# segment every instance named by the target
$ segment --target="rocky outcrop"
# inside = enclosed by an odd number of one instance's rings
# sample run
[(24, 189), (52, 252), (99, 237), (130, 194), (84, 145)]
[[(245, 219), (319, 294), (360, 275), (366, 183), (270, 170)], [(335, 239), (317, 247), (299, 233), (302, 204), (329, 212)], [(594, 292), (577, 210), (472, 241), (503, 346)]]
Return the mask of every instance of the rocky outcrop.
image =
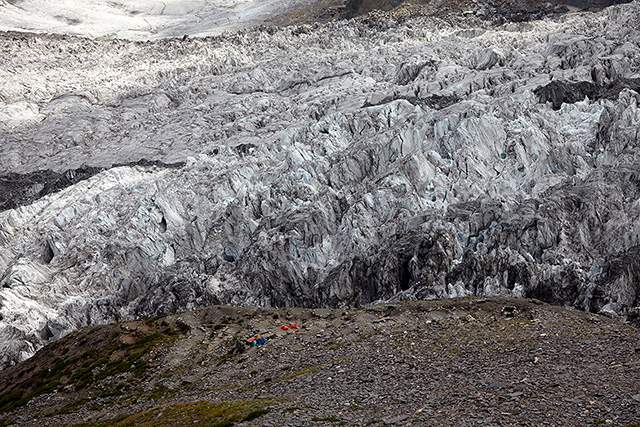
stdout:
[(58, 177), (75, 170), (100, 172), (41, 193), (29, 183), (12, 208), (0, 213), (0, 353), (5, 366), (30, 356), (38, 347), (80, 326), (176, 311), (214, 303), (271, 306), (330, 306), (366, 304), (373, 301), (476, 295), (527, 296), (632, 320), (638, 318), (637, 249), (640, 244), (637, 144), (640, 118), (637, 70), (640, 66), (638, 2), (589, 13), (493, 26), (471, 16), (455, 22), (420, 16), (396, 20), (390, 14), (322, 25), (254, 28), (214, 38), (167, 39), (150, 42), (4, 33), (0, 45), (5, 63), (0, 70), (0, 167), (15, 184), (46, 174)]

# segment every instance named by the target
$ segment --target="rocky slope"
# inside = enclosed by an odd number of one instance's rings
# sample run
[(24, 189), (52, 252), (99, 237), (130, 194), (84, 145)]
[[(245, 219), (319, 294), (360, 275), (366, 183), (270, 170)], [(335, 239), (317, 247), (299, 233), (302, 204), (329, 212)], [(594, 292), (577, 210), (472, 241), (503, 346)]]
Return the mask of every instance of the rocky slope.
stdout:
[(483, 295), (530, 297), (636, 321), (639, 314), (640, 199), (638, 149), (640, 122), (640, 3), (635, 2), (594, 12), (555, 14), (526, 22), (504, 3), (478, 2), (444, 12), (431, 4), (322, 24), (254, 27), (209, 38), (183, 38), (148, 41), (7, 32), (0, 34), (0, 162), (3, 211), (0, 215), (0, 358), (2, 367), (27, 358), (43, 345), (79, 327), (172, 312), (212, 304), (325, 307), (363, 305), (374, 301)]
[[(42, 349), (31, 359), (0, 372), (0, 425), (41, 426), (45, 425), (122, 426), (256, 425), (265, 426), (380, 426), (384, 425), (441, 426), (485, 425), (640, 426), (640, 397), (637, 380), (640, 363), (640, 334), (637, 328), (600, 316), (523, 299), (493, 298), (465, 298), (449, 300), (381, 304), (359, 309), (276, 309), (213, 307), (159, 318), (84, 328)], [(266, 344), (253, 347), (244, 342), (254, 333), (262, 333)], [(279, 327), (293, 322), (300, 327), (284, 331)]]

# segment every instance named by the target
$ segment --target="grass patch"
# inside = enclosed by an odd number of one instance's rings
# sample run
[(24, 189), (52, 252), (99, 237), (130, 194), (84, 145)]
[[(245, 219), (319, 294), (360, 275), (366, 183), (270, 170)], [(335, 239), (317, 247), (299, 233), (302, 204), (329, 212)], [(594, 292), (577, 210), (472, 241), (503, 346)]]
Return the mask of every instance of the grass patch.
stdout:
[(245, 400), (233, 402), (212, 403), (203, 401), (177, 404), (159, 407), (143, 412), (121, 416), (113, 419), (79, 424), (74, 427), (170, 427), (183, 427), (197, 425), (205, 425), (211, 427), (228, 427), (237, 422), (249, 421), (260, 417), (271, 411), (265, 407), (272, 401), (264, 400)]
[(184, 334), (185, 334), (191, 330), (191, 327), (183, 321), (181, 320), (177, 320), (176, 322), (176, 326), (178, 329), (179, 333)]
[(82, 398), (77, 400), (63, 406), (57, 410), (47, 415), (50, 416), (62, 414), (67, 414), (72, 412), (90, 400), (89, 398)]
[(112, 388), (104, 390), (99, 393), (98, 394), (99, 397), (102, 397), (106, 399), (113, 397), (118, 397), (123, 395), (123, 389), (125, 388), (126, 384), (127, 383), (121, 383), (116, 386)]
[(232, 354), (229, 354), (222, 356), (219, 358), (217, 363), (216, 366), (220, 366), (228, 363), (232, 360), (234, 356)]
[(250, 421), (258, 418), (270, 412), (270, 409), (261, 408), (252, 411), (245, 416), (242, 420), (243, 421)]
[(148, 325), (150, 325), (163, 318), (167, 316), (166, 314), (162, 315), (157, 315), (153, 317), (146, 319), (145, 322)]
[[(158, 343), (174, 341), (177, 337), (173, 334), (169, 336), (153, 330), (148, 334), (133, 336), (136, 340), (128, 344), (123, 343), (120, 331), (116, 330), (110, 333), (104, 332), (106, 340), (99, 346), (90, 349), (79, 355), (67, 358), (59, 357), (53, 361), (53, 366), (25, 373), (19, 377), (19, 381), (0, 386), (0, 414), (13, 410), (24, 405), (33, 398), (48, 393), (65, 386), (70, 385), (79, 390), (101, 381), (108, 377), (123, 373), (132, 373), (134, 378), (143, 378), (150, 364), (144, 358)], [(74, 336), (77, 340), (78, 333), (68, 335), (73, 339), (66, 338), (57, 345), (66, 345), (65, 349), (72, 347), (78, 348), (81, 344), (72, 344)], [(185, 334), (189, 327), (176, 322), (176, 329)], [(67, 411), (62, 413), (73, 411), (73, 407), (63, 407), (58, 411)], [(114, 360), (110, 360), (117, 351), (120, 356)]]
[(156, 385), (153, 390), (149, 393), (148, 397), (153, 400), (157, 400), (169, 393), (171, 392), (171, 390), (165, 386), (161, 384), (160, 385)]
[(9, 411), (17, 407), (22, 406), (28, 402), (29, 397), (25, 395), (25, 389), (17, 389), (2, 394), (0, 397), (0, 411), (3, 412)]
[(315, 365), (313, 366), (312, 366), (295, 371), (281, 379), (281, 381), (288, 380), (296, 377), (301, 375), (317, 371), (323, 367), (323, 365)]

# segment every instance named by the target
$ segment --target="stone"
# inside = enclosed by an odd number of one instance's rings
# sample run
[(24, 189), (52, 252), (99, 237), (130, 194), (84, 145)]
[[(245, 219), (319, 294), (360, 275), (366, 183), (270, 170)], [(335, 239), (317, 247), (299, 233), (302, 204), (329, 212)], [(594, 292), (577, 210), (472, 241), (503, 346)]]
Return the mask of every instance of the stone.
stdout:
[(199, 377), (195, 375), (190, 375), (192, 376), (183, 376), (181, 380), (183, 384), (192, 384), (197, 382), (201, 379)]
[(504, 388), (509, 387), (509, 384), (503, 382), (497, 381), (495, 382), (493, 382), (487, 385), (487, 387), (492, 388)]
[(397, 425), (401, 424), (406, 421), (409, 417), (408, 415), (402, 415), (394, 417), (383, 420), (383, 425)]

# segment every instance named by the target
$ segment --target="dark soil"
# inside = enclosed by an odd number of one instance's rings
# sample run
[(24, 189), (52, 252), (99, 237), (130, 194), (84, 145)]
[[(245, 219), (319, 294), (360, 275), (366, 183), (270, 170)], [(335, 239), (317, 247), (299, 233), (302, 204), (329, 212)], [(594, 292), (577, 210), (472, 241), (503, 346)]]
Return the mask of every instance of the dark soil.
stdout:
[(487, 23), (499, 25), (508, 22), (519, 22), (535, 20), (548, 15), (566, 13), (572, 11), (597, 11), (612, 5), (631, 2), (628, 0), (561, 0), (539, 1), (515, 0), (407, 0), (320, 0), (307, 6), (284, 14), (274, 18), (273, 23), (277, 25), (305, 24), (363, 17), (373, 12), (393, 12), (392, 15), (382, 15), (382, 19), (387, 19), (392, 16), (400, 18), (406, 14), (419, 14), (444, 18), (452, 15), (456, 16), (462, 14), (469, 16), (474, 15)]
[[(580, 426), (599, 425), (628, 426), (640, 422), (640, 336), (638, 329), (604, 317), (530, 300), (499, 298), (468, 298), (375, 305), (359, 309), (264, 309), (216, 307), (144, 321), (84, 329), (41, 350), (34, 358), (0, 373), (0, 404), (7, 405), (7, 395), (41, 378), (58, 378), (57, 385), (0, 415), (5, 423), (23, 426), (62, 425), (182, 425), (204, 423), (208, 425), (268, 426), (409, 425), (429, 426), (504, 425), (537, 426), (543, 425)], [(265, 345), (249, 346), (246, 339), (259, 331), (266, 339)], [(280, 325), (296, 322), (300, 329), (281, 330)], [(185, 424), (175, 424), (177, 410)]]
[(626, 88), (636, 91), (640, 91), (640, 79), (620, 79), (605, 85), (599, 85), (595, 83), (586, 81), (576, 82), (553, 81), (546, 85), (538, 88), (533, 92), (538, 96), (540, 102), (550, 102), (553, 109), (558, 110), (564, 102), (569, 104), (582, 101), (587, 97), (592, 101), (600, 99), (616, 99), (621, 91)]
[[(45, 170), (22, 174), (13, 173), (5, 175), (0, 175), (0, 211), (11, 209), (30, 204), (45, 196), (56, 192), (90, 178), (98, 173), (108, 169), (102, 167), (84, 166), (80, 168), (61, 172)], [(184, 163), (167, 164), (160, 161), (151, 161), (142, 159), (128, 164), (114, 165), (110, 167), (128, 166), (182, 167)]]

